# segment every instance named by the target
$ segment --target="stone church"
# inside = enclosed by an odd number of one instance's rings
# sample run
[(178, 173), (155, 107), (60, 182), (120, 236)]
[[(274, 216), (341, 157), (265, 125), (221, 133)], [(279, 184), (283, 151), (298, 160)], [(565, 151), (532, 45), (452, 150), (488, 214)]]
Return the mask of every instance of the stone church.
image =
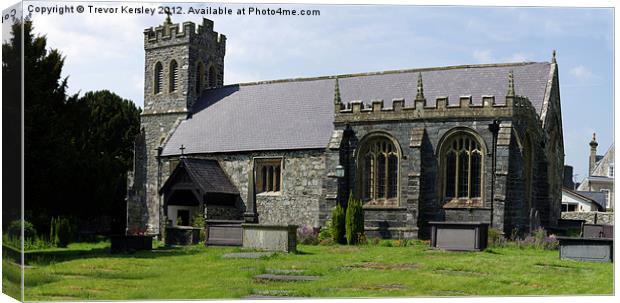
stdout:
[(509, 234), (514, 228), (526, 233), (535, 223), (554, 227), (560, 214), (564, 153), (558, 69), (554, 53), (550, 62), (468, 65), (290, 79), (224, 85), (226, 35), (215, 33), (213, 21), (206, 19), (198, 26), (191, 22), (173, 24), (168, 17), (162, 25), (144, 30), (145, 64), (144, 108), (141, 117), (141, 133), (135, 140), (135, 166), (129, 177), (127, 204), (127, 232), (160, 235), (166, 226), (188, 226), (199, 217), (202, 224), (253, 222), (263, 224), (290, 224), (315, 227), (324, 226), (337, 202), (345, 206), (350, 192), (364, 203), (366, 236), (428, 238), (428, 221), (473, 221), (492, 222), (492, 226)]

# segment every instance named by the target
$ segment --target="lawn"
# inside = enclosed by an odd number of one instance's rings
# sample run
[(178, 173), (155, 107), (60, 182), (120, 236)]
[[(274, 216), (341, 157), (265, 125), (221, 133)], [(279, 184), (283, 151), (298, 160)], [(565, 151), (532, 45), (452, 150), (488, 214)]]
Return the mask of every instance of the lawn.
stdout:
[[(392, 297), (415, 296), (459, 296), (613, 294), (613, 264), (607, 263), (579, 262), (559, 259), (557, 250), (522, 249), (514, 247), (490, 249), (484, 252), (448, 252), (430, 249), (422, 241), (406, 247), (360, 246), (317, 246), (299, 245), (297, 254), (278, 254), (257, 259), (223, 259), (222, 254), (241, 251), (237, 248), (192, 246), (184, 248), (167, 249), (163, 247), (147, 252), (123, 255), (110, 255), (101, 243), (91, 247), (84, 245), (72, 246), (63, 253), (52, 252), (53, 258), (38, 258), (30, 263), (25, 272), (25, 299), (30, 301), (39, 300), (193, 299), (242, 298), (250, 295), (316, 297)], [(253, 279), (257, 275), (275, 270), (290, 269), (304, 270), (303, 274), (319, 276), (317, 281), (289, 282), (264, 282)], [(10, 262), (3, 261), (3, 267), (13, 272), (8, 266)]]

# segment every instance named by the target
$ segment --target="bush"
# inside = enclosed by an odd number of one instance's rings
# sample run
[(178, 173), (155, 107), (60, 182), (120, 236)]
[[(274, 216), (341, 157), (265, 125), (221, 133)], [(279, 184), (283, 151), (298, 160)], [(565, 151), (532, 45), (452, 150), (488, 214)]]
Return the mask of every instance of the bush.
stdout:
[(530, 248), (552, 250), (557, 249), (559, 242), (554, 235), (547, 235), (547, 232), (542, 228), (537, 228), (533, 234), (528, 236), (524, 239), (516, 241), (520, 248)]
[(507, 242), (506, 238), (503, 235), (501, 231), (495, 228), (489, 228), (488, 233), (488, 246), (491, 247), (502, 247), (506, 246)]
[(362, 205), (360, 200), (353, 199), (352, 193), (350, 193), (346, 215), (346, 238), (349, 245), (361, 244), (358, 240), (365, 239), (364, 230), (364, 217)]
[(340, 204), (338, 203), (332, 212), (331, 225), (331, 231), (332, 239), (334, 243), (346, 244), (345, 232), (345, 214), (344, 210)]
[(384, 247), (393, 247), (393, 241), (391, 240), (380, 240), (379, 245), (379, 246)]
[(319, 242), (318, 238), (318, 234), (314, 229), (313, 227), (309, 226), (302, 226), (297, 229), (297, 239), (298, 243), (302, 244), (311, 245), (317, 245)]
[(321, 242), (327, 239), (333, 240), (332, 236), (331, 225), (331, 221), (328, 221), (326, 222), (327, 226), (323, 227), (321, 227), (319, 232), (318, 234), (318, 238), (319, 242)]
[(370, 244), (376, 246), (380, 244), (381, 240), (381, 238), (379, 237), (374, 237), (370, 239)]
[(52, 217), (50, 228), (50, 242), (54, 245), (58, 247), (67, 247), (71, 240), (72, 240), (73, 230), (70, 223), (68, 219), (59, 217), (56, 218)]
[(205, 223), (203, 215), (203, 213), (199, 211), (194, 214), (194, 215), (191, 219), (191, 226), (195, 228), (204, 228)]
[[(9, 237), (21, 239), (22, 220), (13, 220), (9, 225), (7, 232)], [(25, 239), (28, 240), (35, 239), (37, 234), (33, 224), (29, 222), (24, 220), (23, 222), (24, 234)]]

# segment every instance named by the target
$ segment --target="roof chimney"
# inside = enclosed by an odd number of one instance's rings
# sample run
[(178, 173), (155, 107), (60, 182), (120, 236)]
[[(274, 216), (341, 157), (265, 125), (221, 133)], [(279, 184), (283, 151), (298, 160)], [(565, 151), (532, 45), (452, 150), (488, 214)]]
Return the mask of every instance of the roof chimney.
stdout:
[(597, 160), (597, 148), (598, 144), (596, 140), (596, 135), (597, 134), (593, 133), (592, 141), (590, 141), (589, 146), (590, 144), (590, 149), (589, 168), (589, 176), (592, 176), (594, 168), (596, 164)]

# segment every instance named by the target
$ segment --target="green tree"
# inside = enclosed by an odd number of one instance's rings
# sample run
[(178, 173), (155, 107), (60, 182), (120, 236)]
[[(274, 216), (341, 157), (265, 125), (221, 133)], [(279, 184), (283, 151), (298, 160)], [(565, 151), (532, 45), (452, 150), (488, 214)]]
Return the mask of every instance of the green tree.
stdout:
[(346, 244), (345, 229), (345, 212), (339, 202), (336, 206), (332, 211), (331, 224), (330, 229), (331, 227), (331, 232), (332, 238), (335, 243)]
[(364, 215), (361, 201), (354, 199), (352, 193), (350, 193), (346, 214), (346, 240), (349, 245), (353, 245), (358, 244), (360, 240), (364, 237)]
[[(66, 98), (67, 77), (62, 79), (61, 75), (64, 59), (60, 52), (54, 49), (48, 50), (46, 38), (42, 36), (34, 36), (32, 21), (26, 20), (23, 24), (17, 23), (13, 25), (13, 34), (11, 40), (3, 44), (3, 75), (6, 71), (2, 84), (20, 88), (21, 74), (17, 77), (7, 75), (14, 75), (21, 67), (22, 60), (24, 71), (23, 77), (24, 85), (23, 89), (24, 97), (24, 163), (25, 197), (25, 215), (28, 221), (33, 222), (36, 227), (40, 228), (49, 225), (50, 212), (59, 212), (62, 208), (62, 202), (66, 197), (66, 190), (69, 185), (62, 176), (66, 175), (66, 168), (60, 164), (72, 157), (71, 151), (66, 145), (69, 135), (67, 124), (69, 121), (63, 119), (63, 110)], [(23, 29), (23, 42), (20, 34)], [(24, 56), (20, 58), (22, 49)]]
[[(67, 78), (61, 76), (65, 59), (58, 50), (48, 49), (45, 36), (35, 35), (32, 21), (26, 20), (23, 24), (23, 43), (21, 39), (21, 24), (13, 25), (13, 38), (3, 45), (3, 74), (11, 77), (3, 77), (3, 85), (19, 85), (21, 65), (20, 53), (23, 45), (24, 85), (24, 157), (25, 169), (25, 217), (35, 225), (41, 232), (48, 229), (52, 216), (68, 218), (80, 225), (105, 216), (111, 217), (113, 224), (120, 231), (124, 229), (125, 213), (126, 172), (131, 166), (132, 159), (133, 139), (139, 131), (139, 109), (132, 103), (107, 90), (86, 93), (83, 97), (66, 96)], [(20, 96), (9, 96), (16, 99)]]
[(87, 92), (83, 97), (68, 101), (68, 114), (74, 117), (78, 127), (72, 137), (73, 147), (79, 155), (74, 162), (80, 166), (82, 173), (75, 176), (74, 184), (82, 184), (77, 190), (78, 196), (90, 197), (90, 204), (77, 200), (73, 207), (83, 216), (95, 213), (104, 214), (111, 217), (114, 232), (122, 232), (124, 228), (125, 215), (126, 173), (132, 166), (133, 139), (139, 133), (139, 119), (140, 111), (132, 102), (106, 90), (92, 92)]

